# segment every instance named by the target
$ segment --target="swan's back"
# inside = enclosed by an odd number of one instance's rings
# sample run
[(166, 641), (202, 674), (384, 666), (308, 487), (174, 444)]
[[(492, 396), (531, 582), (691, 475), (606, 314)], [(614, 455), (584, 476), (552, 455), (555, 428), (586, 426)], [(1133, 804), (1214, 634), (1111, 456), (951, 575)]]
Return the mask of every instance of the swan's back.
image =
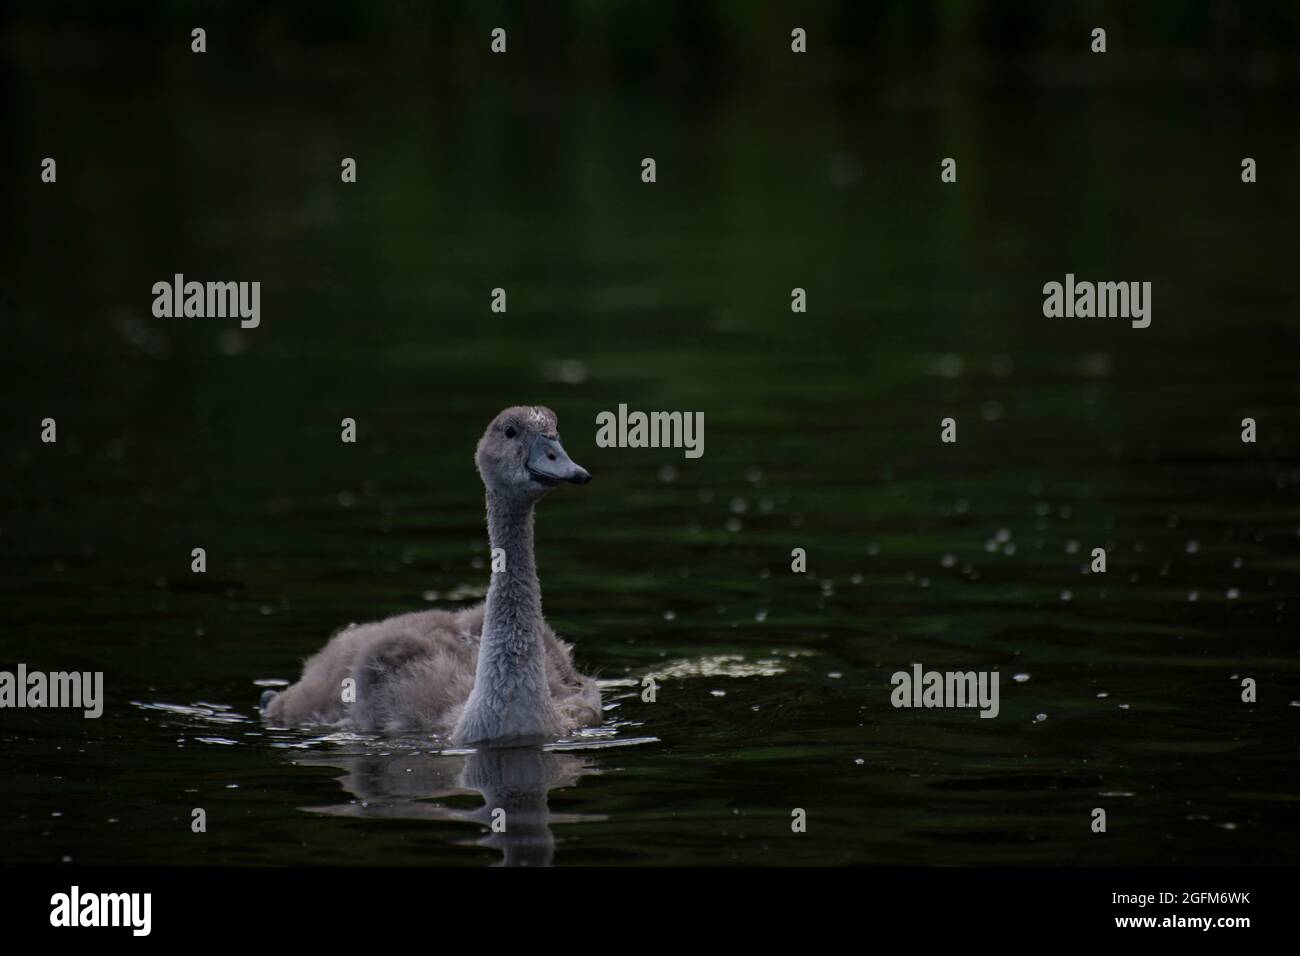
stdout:
[[(365, 732), (450, 734), (473, 688), (486, 605), (482, 603), (459, 611), (431, 610), (402, 614), (373, 623), (345, 628), (334, 635), (322, 650), (306, 660), (300, 680), (270, 700), (265, 709), (267, 720), (281, 726), (338, 725)], [(572, 664), (571, 649), (546, 626), (544, 637), (547, 679), (552, 701), (567, 731), (601, 722), (599, 689), (594, 681), (578, 673)], [(355, 702), (346, 703), (344, 696), (346, 678), (354, 679)]]

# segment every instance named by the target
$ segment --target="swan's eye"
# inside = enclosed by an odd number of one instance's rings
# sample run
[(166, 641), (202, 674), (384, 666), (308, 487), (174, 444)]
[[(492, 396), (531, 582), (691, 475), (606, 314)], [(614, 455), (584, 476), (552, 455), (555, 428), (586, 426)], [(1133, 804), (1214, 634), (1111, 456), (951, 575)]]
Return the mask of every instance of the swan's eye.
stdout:
[(504, 433), (507, 438), (514, 438), (517, 434), (517, 430), (512, 426), (506, 426)]

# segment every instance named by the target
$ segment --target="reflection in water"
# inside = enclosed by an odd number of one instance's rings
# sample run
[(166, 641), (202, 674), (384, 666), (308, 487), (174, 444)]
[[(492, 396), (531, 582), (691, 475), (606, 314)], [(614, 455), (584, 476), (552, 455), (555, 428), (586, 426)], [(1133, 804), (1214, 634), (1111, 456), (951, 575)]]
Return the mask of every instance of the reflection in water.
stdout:
[[(299, 758), (297, 763), (345, 769), (339, 783), (358, 799), (347, 804), (305, 808), (313, 812), (344, 816), (477, 822), (488, 828), (488, 834), (476, 844), (501, 850), (503, 866), (543, 866), (552, 864), (555, 840), (550, 824), (602, 819), (588, 815), (552, 814), (548, 804), (549, 791), (574, 785), (582, 776), (599, 771), (575, 755), (535, 748), (485, 749), (467, 754), (419, 753), (308, 754)], [(482, 794), (483, 806), (473, 810), (458, 810), (438, 800), (469, 793)]]

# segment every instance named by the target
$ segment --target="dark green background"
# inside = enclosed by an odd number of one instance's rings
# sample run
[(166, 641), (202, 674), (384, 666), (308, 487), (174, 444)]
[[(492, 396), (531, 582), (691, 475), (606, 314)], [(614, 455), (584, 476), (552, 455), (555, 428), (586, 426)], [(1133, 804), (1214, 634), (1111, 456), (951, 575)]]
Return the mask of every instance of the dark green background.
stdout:
[[(109, 704), (98, 722), (50, 711), (0, 711), (0, 839), (5, 863), (491, 863), (473, 792), (445, 796), (457, 762), (426, 741), (380, 742), (263, 731), (254, 712), (258, 679), (288, 678), (337, 626), (411, 608), (474, 601), (488, 578), (474, 440), (501, 406), (544, 402), (558, 411), (566, 447), (597, 481), (553, 493), (537, 519), (547, 618), (609, 686), (610, 725), (572, 750), (549, 800), (558, 863), (1296, 863), (1300, 462), (1297, 452), (1297, 9), (1287, 3), (472, 3), (6, 4), (1, 78), (4, 107), (0, 535), (0, 668), (104, 670)], [(889, 675), (911, 665), (1001, 670), (1002, 715), (891, 709)], [(1069, 272), (1088, 279), (1153, 281), (1153, 324), (1043, 318), (1041, 286)], [(173, 275), (262, 282), (262, 323), (152, 318), (150, 286)], [(704, 412), (706, 454), (595, 448), (595, 414), (618, 406)], [(1105, 578), (1080, 573), (1095, 546), (1110, 552)], [(509, 30), (509, 54), (488, 54), (491, 27)], [(657, 704), (634, 693), (645, 674), (662, 680)], [(1091, 27), (1108, 28), (1110, 53), (1088, 53)], [(808, 289), (808, 315), (789, 313), (791, 287)], [(794, 25), (809, 30), (809, 54), (788, 52)], [(958, 158), (959, 184), (939, 183), (942, 157)], [(959, 420), (959, 443), (939, 444), (942, 417)], [(359, 183), (339, 183), (341, 157), (358, 159)], [(790, 573), (790, 548), (808, 549), (809, 574)], [(58, 159), (58, 185), (39, 183), (42, 157)], [(1259, 703), (1240, 702), (1240, 677), (1259, 680)], [(188, 52), (193, 25), (208, 29), (208, 53)], [(1259, 183), (1240, 183), (1241, 157), (1258, 159)], [(1238, 441), (1243, 416), (1260, 423), (1257, 445)], [(342, 417), (358, 419), (360, 442), (339, 442)], [(208, 549), (208, 574), (188, 572), (194, 546)], [(58, 419), (58, 445), (38, 442), (45, 416)], [(658, 183), (640, 183), (641, 157), (658, 159)], [(509, 290), (508, 314), (487, 310), (495, 286)], [(208, 810), (208, 834), (189, 832), (194, 806)], [(1089, 832), (1095, 806), (1108, 809), (1109, 833)], [(792, 808), (808, 810), (808, 833), (790, 833)]]

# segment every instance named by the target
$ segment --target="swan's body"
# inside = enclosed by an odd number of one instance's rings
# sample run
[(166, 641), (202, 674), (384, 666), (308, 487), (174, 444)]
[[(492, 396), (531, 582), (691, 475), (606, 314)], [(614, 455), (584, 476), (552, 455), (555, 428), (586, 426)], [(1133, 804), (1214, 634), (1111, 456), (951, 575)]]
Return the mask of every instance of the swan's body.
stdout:
[[(504, 557), (504, 569), (493, 572), (485, 603), (459, 611), (427, 610), (341, 630), (305, 664), (299, 681), (265, 703), (266, 719), (278, 725), (344, 724), (361, 731), (390, 733), (419, 732), (446, 736), (459, 745), (528, 742), (552, 739), (601, 720), (600, 694), (595, 681), (575, 671), (569, 646), (558, 640), (543, 618), (533, 547), (533, 507), (543, 494), (561, 481), (584, 483), (591, 477), (567, 457), (556, 434), (554, 413), (544, 408), (515, 407), (498, 414), (479, 444), (475, 460), (486, 487), (489, 536), (494, 555)], [(347, 694), (347, 678), (354, 679), (353, 694)]]

